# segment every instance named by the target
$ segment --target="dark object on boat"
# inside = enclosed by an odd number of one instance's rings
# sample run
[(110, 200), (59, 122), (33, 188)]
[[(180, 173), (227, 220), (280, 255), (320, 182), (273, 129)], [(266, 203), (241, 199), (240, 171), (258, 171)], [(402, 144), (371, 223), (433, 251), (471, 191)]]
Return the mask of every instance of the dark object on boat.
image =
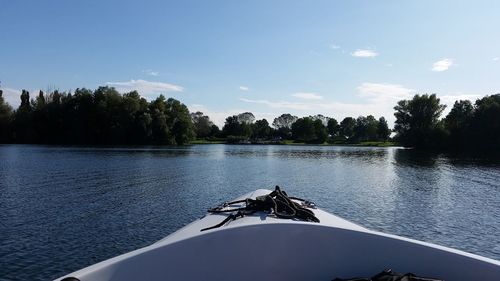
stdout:
[[(276, 186), (274, 191), (267, 195), (259, 196), (255, 199), (247, 198), (247, 199), (228, 202), (214, 208), (208, 210), (209, 213), (232, 213), (218, 224), (201, 230), (203, 231), (220, 227), (230, 221), (258, 212), (266, 212), (274, 215), (279, 218), (288, 219), (293, 219), (302, 221), (315, 222), (319, 223), (319, 220), (309, 208), (315, 208), (315, 203), (296, 197), (289, 197), (286, 192), (281, 190), (279, 186)], [(245, 203), (244, 207), (228, 208), (233, 204)], [(293, 200), (300, 201), (301, 203), (294, 202)]]
[(401, 273), (394, 272), (390, 269), (387, 269), (383, 271), (370, 278), (353, 278), (345, 279), (337, 278), (332, 280), (335, 281), (443, 281), (445, 280), (423, 277), (419, 277), (412, 273), (401, 274)]

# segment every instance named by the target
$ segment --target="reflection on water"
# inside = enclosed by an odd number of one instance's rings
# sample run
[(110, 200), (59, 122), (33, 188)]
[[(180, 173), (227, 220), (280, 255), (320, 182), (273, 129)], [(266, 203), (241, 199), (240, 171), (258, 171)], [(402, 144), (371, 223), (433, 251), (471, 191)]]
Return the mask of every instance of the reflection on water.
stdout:
[(50, 279), (99, 261), (152, 243), (204, 214), (206, 209), (218, 203), (259, 188), (271, 188), (278, 183), (292, 195), (313, 199), (322, 208), (370, 228), (454, 247), (498, 259), (500, 258), (500, 189), (500, 166), (497, 158), (448, 155), (393, 148), (306, 146), (201, 145), (182, 147), (123, 147), (115, 148), (97, 147), (0, 146), (0, 280)]

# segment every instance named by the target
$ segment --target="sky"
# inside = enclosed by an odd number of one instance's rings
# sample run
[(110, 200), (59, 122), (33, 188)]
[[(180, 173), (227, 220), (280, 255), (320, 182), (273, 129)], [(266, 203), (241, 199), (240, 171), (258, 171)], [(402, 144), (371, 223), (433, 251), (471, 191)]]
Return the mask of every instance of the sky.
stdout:
[(415, 94), (436, 93), (449, 108), (459, 99), (475, 99), (500, 92), (500, 1), (280, 1), (276, 0), (228, 1), (96, 1), (88, 0), (18, 1), (0, 0), (0, 86), (7, 101), (15, 108), (20, 104), (20, 89), (30, 90), (32, 98), (39, 90), (69, 91), (84, 87), (94, 89), (100, 86), (113, 86), (121, 92), (137, 89), (149, 101), (161, 94), (178, 99), (192, 111), (202, 111), (220, 127), (227, 116), (248, 111), (253, 112), (258, 119), (265, 118), (271, 123), (274, 118), (284, 113), (302, 116), (321, 114), (341, 120), (347, 116), (372, 115), (394, 121), (393, 108), (399, 99), (409, 99)]

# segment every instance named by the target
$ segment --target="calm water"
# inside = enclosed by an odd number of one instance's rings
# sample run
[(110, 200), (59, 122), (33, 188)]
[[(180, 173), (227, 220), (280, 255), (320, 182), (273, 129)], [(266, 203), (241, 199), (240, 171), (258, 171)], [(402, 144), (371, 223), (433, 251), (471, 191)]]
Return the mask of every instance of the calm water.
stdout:
[(198, 146), (163, 148), (92, 148), (25, 146), (0, 146), (0, 280), (20, 280), (51, 279), (100, 261), (152, 243), (204, 214), (207, 208), (258, 188), (271, 188), (277, 183), (290, 194), (311, 199), (324, 209), (370, 228), (449, 246), (500, 260), (500, 162), (496, 160), (482, 160), (418, 153), (414, 151), (395, 148), (357, 148), (351, 147), (202, 145)]

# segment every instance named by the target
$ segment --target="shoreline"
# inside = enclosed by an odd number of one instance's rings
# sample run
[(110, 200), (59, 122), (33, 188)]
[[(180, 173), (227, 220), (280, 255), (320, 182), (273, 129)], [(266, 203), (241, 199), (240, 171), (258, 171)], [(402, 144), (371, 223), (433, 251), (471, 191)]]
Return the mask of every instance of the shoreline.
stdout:
[(280, 145), (303, 146), (338, 146), (361, 147), (401, 147), (403, 146), (395, 142), (374, 142), (348, 143), (322, 143), (320, 144), (300, 142), (296, 142), (288, 140), (284, 141), (274, 142), (270, 141), (266, 142), (247, 142), (233, 143), (222, 140), (218, 141), (196, 140), (189, 143), (188, 145), (205, 145), (218, 144), (241, 145)]

